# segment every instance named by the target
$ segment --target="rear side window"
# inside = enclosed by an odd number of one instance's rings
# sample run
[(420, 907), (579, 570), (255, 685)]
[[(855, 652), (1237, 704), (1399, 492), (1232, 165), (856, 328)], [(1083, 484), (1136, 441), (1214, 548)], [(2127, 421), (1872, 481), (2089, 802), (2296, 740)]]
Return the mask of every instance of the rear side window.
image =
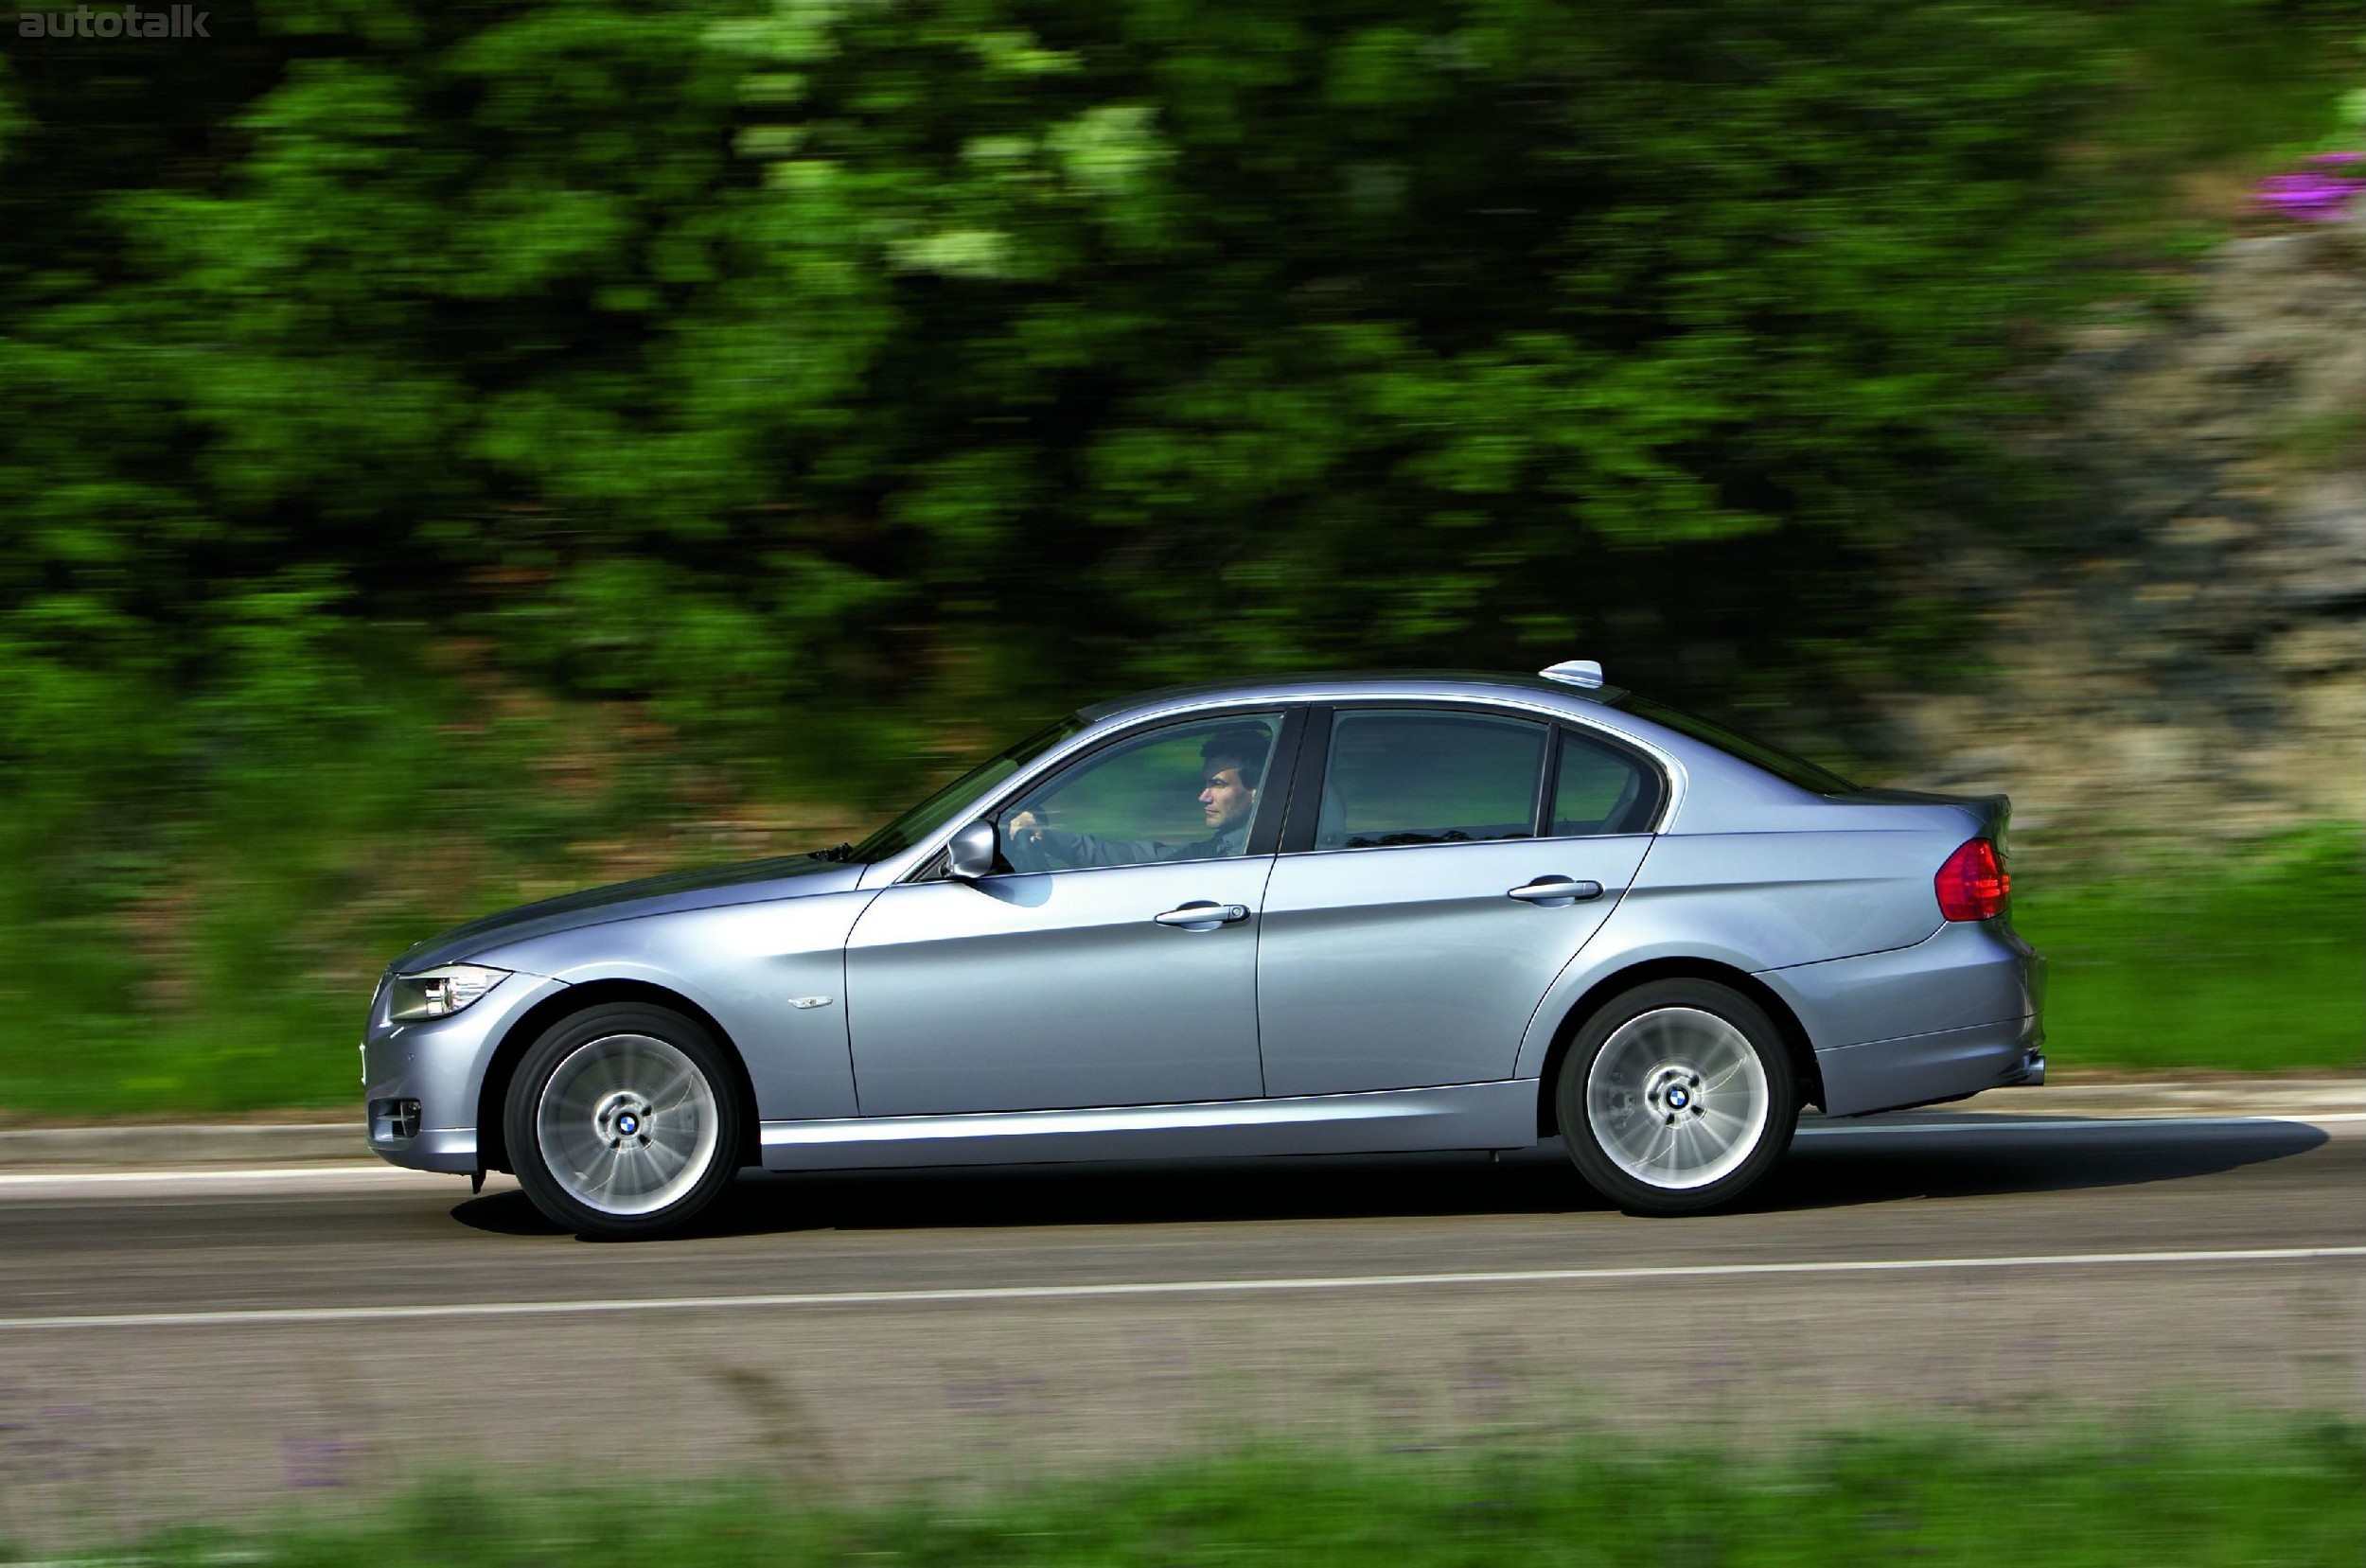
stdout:
[(1386, 710), (1339, 712), (1334, 718), (1315, 837), (1315, 849), (1346, 849), (1532, 837), (1547, 733), (1542, 724), (1462, 713)]
[(1657, 769), (1618, 748), (1563, 730), (1559, 739), (1550, 835), (1557, 837), (1616, 835), (1648, 832), (1658, 812), (1664, 786)]

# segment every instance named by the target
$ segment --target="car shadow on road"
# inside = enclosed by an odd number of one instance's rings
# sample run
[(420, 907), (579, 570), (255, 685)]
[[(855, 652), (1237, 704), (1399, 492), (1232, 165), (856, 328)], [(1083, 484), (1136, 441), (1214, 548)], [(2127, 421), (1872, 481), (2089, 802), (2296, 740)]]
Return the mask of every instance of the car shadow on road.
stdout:
[[(715, 1236), (824, 1229), (966, 1228), (1537, 1213), (1605, 1207), (1563, 1159), (1525, 1156), (1497, 1165), (1473, 1154), (1418, 1154), (1389, 1158), (1350, 1157), (968, 1168), (780, 1174), (750, 1171), (687, 1235)], [(455, 1217), (478, 1228), (512, 1234), (559, 1234), (519, 1191), (470, 1199), (452, 1209)]]
[(2113, 1188), (2197, 1178), (2292, 1157), (2322, 1146), (2331, 1135), (2306, 1122), (2270, 1119), (2205, 1121), (2135, 1120), (2105, 1126), (2075, 1118), (2027, 1118), (2015, 1128), (1957, 1132), (1960, 1121), (1942, 1122), (1938, 1131), (1891, 1130), (1877, 1122), (1833, 1124), (1834, 1134), (1802, 1136), (1789, 1158), (1737, 1211), (1823, 1208), (1918, 1199), (1937, 1199)]
[[(1582, 1183), (1555, 1142), (1492, 1161), (1482, 1154), (1424, 1154), (797, 1173), (748, 1172), (685, 1237), (738, 1236), (831, 1229), (976, 1228), (1615, 1212), (1614, 1207)], [(1811, 1210), (1897, 1202), (2120, 1187), (2198, 1178), (2295, 1156), (2324, 1144), (2329, 1135), (2304, 1122), (2273, 1119), (2045, 1126), (2043, 1119), (2017, 1119), (2018, 1127), (1961, 1131), (1962, 1121), (1925, 1118), (1939, 1128), (1840, 1123), (1845, 1133), (1804, 1132), (1787, 1161), (1744, 1201), (1721, 1213)], [(478, 1230), (512, 1235), (563, 1235), (514, 1189), (468, 1199), (451, 1209), (452, 1217)]]

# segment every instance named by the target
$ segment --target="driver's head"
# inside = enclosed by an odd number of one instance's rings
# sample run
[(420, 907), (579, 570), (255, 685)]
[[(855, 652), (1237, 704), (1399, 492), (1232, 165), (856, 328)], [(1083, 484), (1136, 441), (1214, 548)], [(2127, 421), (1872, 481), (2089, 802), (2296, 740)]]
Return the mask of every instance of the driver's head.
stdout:
[(1203, 745), (1202, 790), (1199, 797), (1210, 834), (1246, 829), (1254, 814), (1262, 769), (1269, 745), (1267, 734), (1261, 731), (1244, 729), (1220, 731)]

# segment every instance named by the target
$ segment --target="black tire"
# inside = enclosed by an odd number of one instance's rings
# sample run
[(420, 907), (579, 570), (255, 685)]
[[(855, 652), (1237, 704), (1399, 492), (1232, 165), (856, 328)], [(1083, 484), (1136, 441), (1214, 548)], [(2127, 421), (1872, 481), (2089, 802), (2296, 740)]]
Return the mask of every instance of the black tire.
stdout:
[(613, 1239), (647, 1238), (681, 1228), (707, 1208), (733, 1181), (745, 1153), (749, 1115), (726, 1048), (694, 1019), (653, 1004), (627, 1002), (595, 1006), (557, 1021), (527, 1050), (510, 1083), (503, 1108), (506, 1147), (521, 1185), (539, 1209), (556, 1224), (584, 1235)]
[(1669, 1215), (1696, 1212), (1732, 1202), (1757, 1184), (1782, 1159), (1795, 1132), (1799, 1104), (1795, 1068), (1782, 1035), (1758, 1003), (1728, 986), (1704, 979), (1678, 978), (1647, 983), (1616, 996), (1583, 1023), (1563, 1061), (1554, 1091), (1559, 1125), (1570, 1156), (1588, 1183), (1621, 1208), (1638, 1214)]

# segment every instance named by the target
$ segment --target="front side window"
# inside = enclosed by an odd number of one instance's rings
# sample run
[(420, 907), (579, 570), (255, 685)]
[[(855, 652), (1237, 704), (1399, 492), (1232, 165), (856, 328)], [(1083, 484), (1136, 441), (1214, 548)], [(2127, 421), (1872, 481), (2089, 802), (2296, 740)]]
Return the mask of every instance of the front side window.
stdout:
[(1565, 730), (1560, 738), (1550, 833), (1552, 837), (1605, 836), (1648, 832), (1658, 812), (1663, 790), (1658, 770), (1617, 748)]
[(1350, 849), (1532, 837), (1545, 744), (1545, 728), (1538, 723), (1463, 713), (1382, 710), (1340, 712), (1334, 718), (1315, 836), (1315, 849)]
[(1015, 871), (1037, 872), (1231, 857), (1245, 854), (1281, 725), (1280, 714), (1266, 713), (1166, 727), (1095, 753), (1032, 790), (1003, 812), (997, 825), (1002, 853)]

